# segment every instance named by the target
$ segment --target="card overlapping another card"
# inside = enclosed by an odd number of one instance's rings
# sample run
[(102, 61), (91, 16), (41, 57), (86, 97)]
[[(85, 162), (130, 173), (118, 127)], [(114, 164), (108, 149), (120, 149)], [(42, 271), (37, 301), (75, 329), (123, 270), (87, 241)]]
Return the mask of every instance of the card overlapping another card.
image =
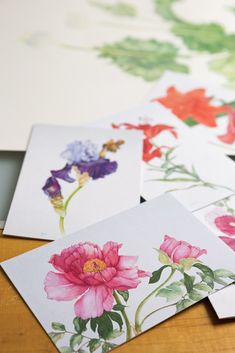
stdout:
[(141, 132), (116, 131), (111, 129), (99, 129), (72, 127), (39, 125), (34, 127), (32, 133), (14, 196), (7, 219), (4, 234), (46, 239), (56, 239), (65, 234), (69, 234), (93, 223), (97, 222), (138, 204), (140, 199), (142, 139)]
[(220, 152), (215, 153), (214, 147), (211, 146), (198, 135), (194, 133), (168, 110), (158, 103), (150, 103), (132, 110), (114, 115), (92, 125), (96, 127), (111, 127), (130, 131), (135, 130), (143, 132), (143, 181), (141, 195), (147, 200), (166, 192), (170, 192), (186, 207), (191, 211), (195, 211), (212, 203), (229, 196), (235, 194), (235, 185), (234, 181), (235, 171), (235, 164), (227, 157)]
[(162, 196), (98, 223), (71, 235), (4, 262), (1, 265), (42, 326), (56, 345), (60, 352), (76, 352), (87, 347), (92, 351), (95, 347), (98, 352), (106, 352), (127, 341), (197, 302), (212, 293), (233, 282), (235, 269), (234, 252), (217, 238), (188, 211), (170, 195)]

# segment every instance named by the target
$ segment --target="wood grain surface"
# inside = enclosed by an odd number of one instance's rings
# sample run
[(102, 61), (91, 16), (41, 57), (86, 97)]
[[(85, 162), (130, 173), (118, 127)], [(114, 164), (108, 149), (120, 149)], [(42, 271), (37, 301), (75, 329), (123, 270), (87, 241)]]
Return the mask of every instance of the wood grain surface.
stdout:
[[(138, 337), (114, 350), (115, 353), (225, 353), (235, 353), (235, 320), (219, 320), (209, 302), (207, 298), (201, 302), (173, 317)], [(18, 293), (5, 275), (1, 269), (0, 280), (0, 353), (57, 353), (57, 350)], [(44, 241), (7, 237), (0, 234), (0, 262), (47, 243)]]

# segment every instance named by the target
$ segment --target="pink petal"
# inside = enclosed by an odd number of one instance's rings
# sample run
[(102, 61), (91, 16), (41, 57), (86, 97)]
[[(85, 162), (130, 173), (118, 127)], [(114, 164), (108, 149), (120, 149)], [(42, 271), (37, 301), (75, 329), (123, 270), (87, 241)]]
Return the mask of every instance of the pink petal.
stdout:
[(141, 278), (146, 277), (150, 277), (152, 275), (151, 272), (144, 271), (142, 270), (138, 270), (138, 277)]
[(180, 243), (180, 242), (175, 239), (174, 238), (167, 235), (165, 235), (163, 244), (160, 246), (160, 250), (164, 251), (168, 256), (172, 258), (172, 253), (175, 249)]
[(51, 271), (49, 271), (44, 281), (44, 288), (47, 294), (47, 298), (56, 300), (61, 301), (67, 301), (72, 300), (83, 294), (87, 289), (89, 287), (85, 286), (82, 286), (71, 283), (63, 274), (55, 273)]
[(131, 269), (119, 270), (114, 278), (109, 282), (107, 284), (110, 288), (120, 290), (126, 290), (134, 288), (136, 288), (140, 282), (140, 280), (138, 276), (138, 270), (137, 268), (133, 268)]
[(111, 267), (116, 266), (119, 260), (119, 257), (118, 252), (122, 244), (114, 243), (116, 242), (108, 241), (104, 246), (102, 250), (104, 260), (106, 264), (106, 265)]
[(171, 256), (171, 258), (175, 263), (179, 263), (180, 260), (186, 258), (190, 257), (191, 249), (190, 250), (190, 245), (185, 242), (178, 242), (180, 243), (175, 249)]
[(225, 242), (229, 247), (235, 251), (235, 239), (233, 238), (222, 236), (218, 237)]
[(117, 268), (120, 269), (125, 269), (130, 268), (136, 265), (137, 259), (138, 261), (138, 256), (121, 256), (120, 255), (118, 264)]
[(108, 311), (112, 310), (114, 300), (111, 289), (105, 286), (100, 286), (92, 287), (82, 296), (77, 300), (74, 306), (75, 314), (79, 317), (84, 320), (89, 318), (93, 318), (98, 317), (102, 315), (104, 311)]
[(100, 285), (109, 281), (115, 276), (116, 272), (117, 272), (115, 268), (113, 268), (109, 267), (111, 268), (106, 268), (106, 269), (100, 272), (91, 272), (83, 273), (79, 275), (79, 279), (85, 284), (89, 286), (91, 286)]
[(200, 248), (195, 246), (191, 246), (191, 252), (189, 256), (189, 257), (193, 258), (197, 258), (203, 254), (207, 254), (207, 250), (205, 249), (200, 249)]

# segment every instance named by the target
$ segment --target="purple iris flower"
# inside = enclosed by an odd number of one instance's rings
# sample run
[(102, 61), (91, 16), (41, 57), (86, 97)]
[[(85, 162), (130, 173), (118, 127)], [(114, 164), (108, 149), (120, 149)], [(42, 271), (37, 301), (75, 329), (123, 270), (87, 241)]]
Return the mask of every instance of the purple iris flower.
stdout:
[(56, 178), (52, 177), (49, 177), (46, 181), (46, 182), (42, 189), (47, 196), (51, 199), (58, 197), (62, 197), (61, 191), (61, 187)]
[(79, 141), (75, 141), (67, 146), (66, 151), (62, 152), (61, 157), (66, 160), (69, 164), (73, 164), (74, 165), (82, 161), (84, 162), (88, 162), (96, 160), (99, 158), (99, 152), (97, 146), (90, 141), (88, 140), (84, 142)]
[(94, 180), (105, 177), (107, 175), (114, 173), (117, 169), (118, 165), (116, 161), (112, 161), (112, 162), (108, 159), (100, 157), (100, 158), (94, 161), (77, 163), (75, 164), (81, 173), (87, 172), (90, 176)]
[(69, 175), (71, 171), (72, 167), (72, 165), (66, 164), (65, 167), (59, 170), (52, 170), (51, 173), (53, 177), (61, 179), (70, 183), (74, 182), (76, 180)]

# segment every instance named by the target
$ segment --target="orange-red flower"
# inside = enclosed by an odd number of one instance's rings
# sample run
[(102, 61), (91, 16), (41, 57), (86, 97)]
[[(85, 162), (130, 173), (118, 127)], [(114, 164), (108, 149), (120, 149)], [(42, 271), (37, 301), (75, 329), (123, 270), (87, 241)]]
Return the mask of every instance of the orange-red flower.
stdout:
[(235, 109), (231, 107), (228, 116), (228, 120), (227, 131), (225, 134), (218, 136), (218, 139), (227, 144), (233, 144), (235, 141)]
[(195, 122), (211, 127), (216, 127), (216, 118), (219, 114), (223, 114), (228, 112), (228, 106), (214, 106), (210, 104), (212, 97), (206, 97), (206, 91), (202, 88), (194, 89), (185, 93), (182, 93), (172, 86), (167, 89), (167, 93), (166, 97), (156, 98), (152, 100), (159, 102), (163, 105), (168, 108), (179, 118), (184, 121), (191, 117)]
[(156, 147), (151, 141), (151, 139), (155, 137), (159, 134), (164, 131), (168, 131), (176, 138), (178, 137), (177, 132), (176, 132), (174, 127), (172, 126), (161, 124), (152, 125), (148, 124), (142, 124), (136, 125), (129, 123), (122, 123), (120, 124), (112, 124), (113, 129), (114, 128), (118, 128), (123, 127), (127, 129), (132, 129), (139, 130), (143, 131), (145, 137), (143, 141), (143, 161), (148, 162), (154, 158), (160, 158), (162, 155), (162, 148), (168, 146), (158, 146)]

